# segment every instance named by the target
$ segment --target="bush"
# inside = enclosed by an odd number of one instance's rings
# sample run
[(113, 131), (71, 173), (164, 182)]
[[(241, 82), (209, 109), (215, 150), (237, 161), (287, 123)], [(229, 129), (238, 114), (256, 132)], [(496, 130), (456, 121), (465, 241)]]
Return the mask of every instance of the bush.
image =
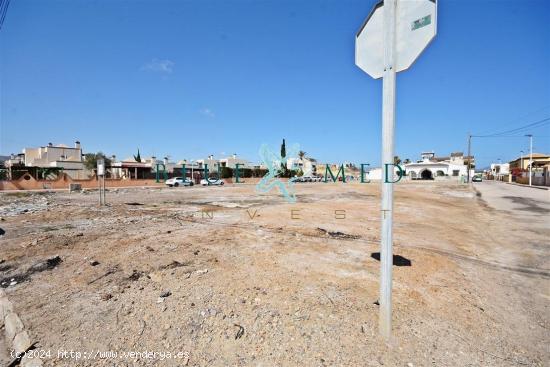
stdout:
[(248, 178), (252, 177), (252, 169), (248, 168), (244, 168), (239, 170), (239, 176), (244, 178)]
[(255, 168), (252, 171), (253, 178), (254, 177), (262, 177), (266, 175), (268, 171), (267, 169)]
[(220, 178), (225, 179), (233, 177), (233, 169), (229, 167), (221, 167), (220, 174)]

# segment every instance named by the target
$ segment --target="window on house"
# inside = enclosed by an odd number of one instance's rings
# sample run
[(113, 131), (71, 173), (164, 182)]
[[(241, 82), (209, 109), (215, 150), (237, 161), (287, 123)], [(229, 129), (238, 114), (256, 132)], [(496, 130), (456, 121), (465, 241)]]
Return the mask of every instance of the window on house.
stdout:
[(459, 170), (453, 170), (452, 175), (454, 176), (458, 176), (459, 174)]

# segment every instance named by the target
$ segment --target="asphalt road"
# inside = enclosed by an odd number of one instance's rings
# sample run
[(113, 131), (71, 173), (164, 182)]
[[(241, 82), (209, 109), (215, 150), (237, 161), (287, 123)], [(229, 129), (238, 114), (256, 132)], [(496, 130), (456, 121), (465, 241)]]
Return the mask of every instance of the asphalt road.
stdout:
[(481, 194), (481, 198), (491, 207), (497, 210), (505, 210), (510, 212), (517, 216), (542, 225), (550, 229), (550, 190), (532, 188), (492, 181), (484, 181), (480, 183), (473, 183), (475, 189)]

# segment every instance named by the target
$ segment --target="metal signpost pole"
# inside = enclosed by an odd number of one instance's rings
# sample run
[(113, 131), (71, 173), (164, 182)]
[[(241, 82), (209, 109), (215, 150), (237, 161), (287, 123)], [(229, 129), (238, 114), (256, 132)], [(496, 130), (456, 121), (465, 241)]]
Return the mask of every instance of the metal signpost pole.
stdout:
[(101, 176), (98, 175), (97, 177), (98, 179), (98, 184), (99, 200), (99, 206), (103, 205), (102, 204), (102, 195), (101, 193), (102, 189), (101, 180)]
[(105, 205), (105, 182), (104, 178), (105, 172), (105, 161), (102, 159), (98, 159), (97, 162), (97, 172), (99, 191), (99, 204), (100, 206)]
[(385, 339), (389, 339), (391, 334), (392, 308), (392, 268), (393, 262), (392, 239), (393, 230), (392, 226), (393, 214), (393, 166), (386, 166), (386, 164), (393, 164), (394, 148), (395, 104), (396, 73), (394, 65), (396, 0), (385, 0), (383, 9), (384, 59), (383, 90), (382, 123), (382, 152), (381, 167), (387, 169), (391, 167), (391, 174), (385, 173), (387, 180), (382, 180), (381, 187), (381, 209), (382, 213), (381, 226), (381, 253), (380, 298), (379, 302), (380, 308), (379, 328), (381, 334)]
[(396, 73), (408, 69), (436, 35), (437, 4), (435, 0), (402, 1), (398, 0), (382, 0), (375, 5), (356, 35), (356, 43), (355, 64), (375, 79), (383, 78), (382, 135), (382, 169), (386, 170), (381, 188), (381, 243), (380, 306), (379, 330), (382, 337), (388, 342), (391, 336), (392, 308), (392, 268), (393, 262), (392, 241), (393, 199), (393, 171), (396, 88)]

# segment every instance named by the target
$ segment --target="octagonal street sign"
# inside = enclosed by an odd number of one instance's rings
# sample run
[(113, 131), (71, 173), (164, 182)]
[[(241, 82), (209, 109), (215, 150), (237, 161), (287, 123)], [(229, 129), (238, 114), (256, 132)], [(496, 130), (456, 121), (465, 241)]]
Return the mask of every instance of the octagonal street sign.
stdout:
[[(398, 0), (396, 7), (395, 52), (395, 71), (399, 72), (409, 68), (436, 35), (436, 23), (437, 7), (436, 0)], [(372, 77), (376, 79), (383, 77), (384, 67), (383, 10), (384, 0), (376, 4), (357, 34), (356, 39), (356, 48), (355, 61), (356, 65)]]

